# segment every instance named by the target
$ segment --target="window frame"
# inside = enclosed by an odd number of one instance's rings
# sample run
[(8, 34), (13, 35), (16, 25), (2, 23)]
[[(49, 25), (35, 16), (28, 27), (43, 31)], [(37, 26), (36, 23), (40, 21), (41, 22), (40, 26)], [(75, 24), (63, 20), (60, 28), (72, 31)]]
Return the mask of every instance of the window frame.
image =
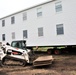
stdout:
[(43, 13), (42, 12), (42, 7), (38, 7), (40, 8), (37, 8), (37, 17), (41, 17)]
[(2, 34), (2, 41), (5, 41), (6, 40), (5, 35), (6, 34)]
[(27, 39), (28, 37), (28, 30), (23, 30), (23, 39)]
[(44, 36), (44, 31), (43, 27), (39, 27), (38, 30), (38, 37), (40, 37)]
[(12, 32), (12, 39), (15, 39), (15, 32)]
[(25, 12), (21, 15), (23, 15), (23, 21), (27, 20), (27, 12)]
[(12, 16), (11, 19), (11, 24), (15, 24), (15, 16)]
[(62, 12), (62, 1), (58, 1), (60, 2), (56, 2), (55, 5), (55, 10), (58, 14), (58, 12)]
[(2, 27), (6, 26), (5, 25), (5, 20), (2, 20)]
[(62, 24), (58, 24), (57, 23), (56, 28), (57, 35), (64, 35), (64, 25)]

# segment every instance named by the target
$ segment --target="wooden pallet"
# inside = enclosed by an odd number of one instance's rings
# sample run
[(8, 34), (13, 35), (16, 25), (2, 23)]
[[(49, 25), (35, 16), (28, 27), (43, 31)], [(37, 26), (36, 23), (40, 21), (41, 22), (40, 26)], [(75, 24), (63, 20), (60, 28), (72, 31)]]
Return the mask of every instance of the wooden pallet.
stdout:
[(33, 62), (33, 66), (41, 66), (48, 65), (52, 64), (52, 63), (54, 59), (51, 55), (49, 56), (43, 56), (39, 57), (35, 60)]

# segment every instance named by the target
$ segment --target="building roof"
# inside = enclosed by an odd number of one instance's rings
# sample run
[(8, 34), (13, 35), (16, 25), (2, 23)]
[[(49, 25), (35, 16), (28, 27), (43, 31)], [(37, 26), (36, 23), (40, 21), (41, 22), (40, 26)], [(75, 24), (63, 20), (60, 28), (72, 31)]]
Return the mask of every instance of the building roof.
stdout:
[(40, 4), (36, 5), (33, 6), (20, 11), (14, 13), (1, 18), (0, 19), (1, 20), (5, 18), (9, 17), (16, 14), (26, 11), (39, 6), (44, 5), (51, 2), (55, 1), (57, 0), (49, 0), (51, 1), (44, 2)]

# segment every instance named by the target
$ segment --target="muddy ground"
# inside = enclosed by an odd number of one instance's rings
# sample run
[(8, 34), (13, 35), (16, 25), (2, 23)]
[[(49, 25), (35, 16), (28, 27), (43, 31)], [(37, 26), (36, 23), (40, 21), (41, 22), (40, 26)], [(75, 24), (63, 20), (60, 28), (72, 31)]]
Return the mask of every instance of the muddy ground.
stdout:
[[(53, 55), (54, 59), (54, 63), (53, 61), (52, 65), (39, 67), (33, 67), (33, 66), (29, 64), (25, 67), (16, 66), (8, 67), (0, 67), (0, 75), (76, 75), (76, 54), (63, 54), (61, 55)], [(48, 54), (38, 54), (39, 56), (46, 55)]]

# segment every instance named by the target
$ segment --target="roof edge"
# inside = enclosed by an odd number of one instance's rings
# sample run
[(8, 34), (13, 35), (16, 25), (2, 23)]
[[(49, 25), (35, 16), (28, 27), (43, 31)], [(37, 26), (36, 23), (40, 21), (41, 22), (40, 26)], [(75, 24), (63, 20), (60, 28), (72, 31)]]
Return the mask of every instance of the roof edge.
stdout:
[(1, 18), (0, 19), (1, 21), (3, 19), (11, 16), (22, 12), (25, 11), (29, 10), (36, 7), (46, 4), (57, 0), (51, 0), (49, 1), (48, 1), (35, 5), (31, 7), (29, 7), (20, 11), (14, 13)]

